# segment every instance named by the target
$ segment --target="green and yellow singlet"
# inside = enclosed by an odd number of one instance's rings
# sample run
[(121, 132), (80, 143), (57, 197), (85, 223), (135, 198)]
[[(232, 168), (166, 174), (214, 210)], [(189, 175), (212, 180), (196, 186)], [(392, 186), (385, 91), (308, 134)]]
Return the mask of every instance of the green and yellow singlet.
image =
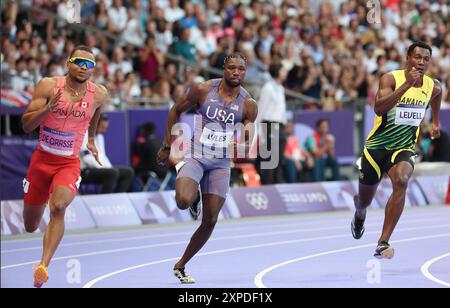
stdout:
[[(374, 127), (367, 137), (366, 146), (367, 149), (386, 149), (384, 150), (414, 149), (419, 132), (419, 127), (425, 114), (425, 111), (431, 99), (434, 86), (434, 80), (424, 74), (422, 87), (418, 88), (414, 87), (409, 88), (403, 95), (397, 103), (395, 107), (391, 109), (388, 113), (381, 116), (376, 116), (374, 123)], [(406, 79), (405, 74), (405, 70), (398, 70), (391, 72), (395, 80), (395, 90), (405, 83)]]

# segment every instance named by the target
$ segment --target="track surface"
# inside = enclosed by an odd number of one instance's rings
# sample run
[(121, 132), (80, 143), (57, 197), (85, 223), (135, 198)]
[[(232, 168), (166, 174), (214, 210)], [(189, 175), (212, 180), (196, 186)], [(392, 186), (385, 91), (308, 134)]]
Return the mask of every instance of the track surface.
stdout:
[[(186, 271), (196, 279), (197, 283), (193, 285), (180, 285), (172, 273), (173, 265), (182, 253), (198, 223), (176, 224), (161, 226), (146, 226), (132, 229), (110, 230), (98, 230), (66, 235), (50, 266), (50, 278), (45, 287), (197, 287), (205, 288), (298, 287), (450, 287), (450, 207), (434, 206), (435, 207), (406, 208), (390, 242), (397, 251), (393, 260), (377, 260), (372, 257), (380, 233), (384, 215), (383, 210), (373, 210), (368, 212), (365, 235), (358, 242), (352, 238), (350, 230), (351, 212), (340, 212), (304, 215), (278, 216), (220, 221), (211, 239), (200, 252), (188, 265)], [(41, 256), (42, 235), (1, 238), (1, 287), (32, 287), (32, 266)]]

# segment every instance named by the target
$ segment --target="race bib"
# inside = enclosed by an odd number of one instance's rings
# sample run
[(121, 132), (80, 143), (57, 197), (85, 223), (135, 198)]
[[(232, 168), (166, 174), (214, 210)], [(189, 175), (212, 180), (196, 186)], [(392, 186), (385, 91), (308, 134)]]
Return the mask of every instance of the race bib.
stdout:
[(210, 129), (204, 126), (202, 134), (200, 138), (200, 142), (204, 145), (210, 147), (214, 146), (216, 148), (225, 148), (233, 141), (234, 133), (233, 131), (224, 132), (220, 131), (213, 131)]
[(421, 105), (417, 105), (399, 104), (396, 108), (395, 124), (402, 125), (404, 125), (419, 126), (421, 122), (425, 115), (425, 107)]
[(74, 149), (76, 136), (76, 133), (64, 132), (49, 128), (44, 126), (42, 134), (40, 141), (40, 147), (47, 152), (58, 155), (66, 156), (70, 156), (74, 153)]

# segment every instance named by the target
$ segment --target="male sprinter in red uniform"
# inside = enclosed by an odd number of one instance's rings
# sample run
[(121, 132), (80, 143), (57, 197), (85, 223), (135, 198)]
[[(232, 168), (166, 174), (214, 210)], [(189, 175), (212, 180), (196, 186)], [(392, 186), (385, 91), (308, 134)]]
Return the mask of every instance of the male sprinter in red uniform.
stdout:
[(48, 279), (48, 272), (47, 268), (64, 234), (64, 219), (65, 211), (76, 195), (80, 179), (80, 164), (78, 155), (86, 130), (88, 130), (88, 147), (98, 162), (98, 154), (94, 141), (95, 133), (102, 106), (108, 97), (107, 91), (104, 87), (88, 81), (95, 66), (94, 56), (89, 48), (85, 46), (77, 46), (72, 52), (67, 62), (68, 74), (60, 77), (44, 78), (38, 83), (31, 102), (23, 114), (22, 119), (23, 130), (28, 134), (40, 126), (39, 144), (32, 156), (27, 175), (23, 182), (24, 190), (24, 208), (23, 215), (26, 232), (33, 232), (39, 227), (47, 202), (50, 207), (50, 221), (44, 236), (42, 261), (34, 270), (34, 286), (40, 288)]

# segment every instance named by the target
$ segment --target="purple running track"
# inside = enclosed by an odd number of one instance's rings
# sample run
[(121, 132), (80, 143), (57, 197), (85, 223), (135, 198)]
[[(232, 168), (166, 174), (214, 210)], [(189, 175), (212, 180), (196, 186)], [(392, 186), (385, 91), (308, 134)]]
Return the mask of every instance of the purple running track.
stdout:
[[(146, 226), (132, 229), (108, 230), (93, 230), (79, 234), (66, 234), (49, 268), (50, 278), (45, 287), (165, 287), (240, 288), (267, 287), (272, 288), (289, 287), (450, 287), (450, 207), (439, 206), (406, 208), (390, 242), (396, 252), (393, 260), (378, 260), (372, 257), (382, 227), (384, 210), (369, 210), (366, 222), (366, 232), (361, 240), (353, 240), (349, 226), (353, 215), (350, 211), (303, 215), (277, 216), (219, 221), (211, 239), (186, 268), (186, 272), (195, 278), (198, 283), (191, 285), (181, 285), (172, 273), (173, 266), (185, 248), (198, 223)], [(1, 287), (32, 287), (33, 264), (39, 260), (42, 252), (42, 234), (19, 237), (3, 237), (1, 244)]]

